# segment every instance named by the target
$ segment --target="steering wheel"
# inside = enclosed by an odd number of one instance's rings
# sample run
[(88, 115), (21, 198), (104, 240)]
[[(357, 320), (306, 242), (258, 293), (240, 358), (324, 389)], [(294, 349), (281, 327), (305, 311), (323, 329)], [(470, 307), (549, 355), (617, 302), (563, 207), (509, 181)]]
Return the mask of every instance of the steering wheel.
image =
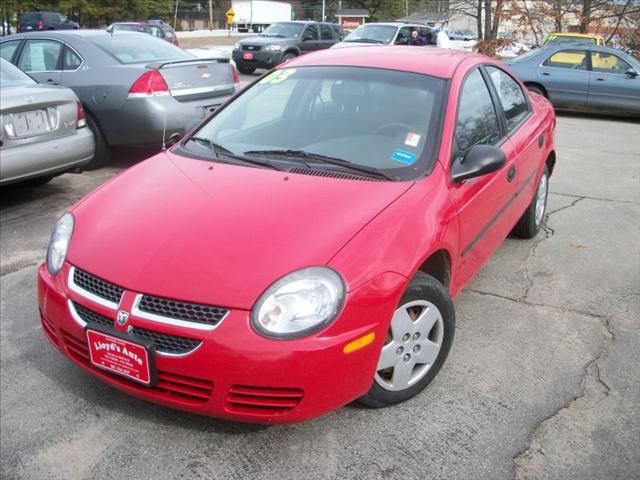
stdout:
[(399, 122), (391, 122), (380, 126), (374, 131), (374, 135), (378, 135), (378, 134), (382, 135), (384, 131), (389, 131), (393, 134), (386, 136), (395, 136), (394, 130), (397, 130), (401, 134), (403, 129), (408, 132), (413, 132), (414, 128), (406, 124)]

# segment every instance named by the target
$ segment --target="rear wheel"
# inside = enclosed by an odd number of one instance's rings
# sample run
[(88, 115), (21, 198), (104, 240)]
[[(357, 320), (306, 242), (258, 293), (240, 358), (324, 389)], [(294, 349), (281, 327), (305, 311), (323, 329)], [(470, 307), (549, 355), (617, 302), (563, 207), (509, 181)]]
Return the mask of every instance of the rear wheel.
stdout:
[(110, 149), (99, 126), (93, 117), (89, 114), (85, 112), (86, 116), (87, 124), (94, 136), (95, 150), (94, 158), (90, 162), (86, 164), (84, 168), (88, 170), (96, 169), (102, 167), (110, 161), (111, 155)]
[(535, 195), (530, 204), (514, 228), (513, 233), (522, 238), (532, 238), (536, 236), (544, 223), (548, 192), (548, 170), (546, 164), (542, 172)]
[(376, 408), (392, 405), (413, 397), (425, 388), (434, 378), (445, 361), (452, 343), (455, 329), (455, 310), (447, 289), (436, 279), (422, 272), (418, 272), (407, 288), (392, 318), (386, 340), (382, 348), (372, 387), (359, 401), (366, 406)]
[(253, 67), (247, 66), (239, 63), (236, 65), (239, 72), (245, 74), (252, 74), (256, 69), (256, 67)]

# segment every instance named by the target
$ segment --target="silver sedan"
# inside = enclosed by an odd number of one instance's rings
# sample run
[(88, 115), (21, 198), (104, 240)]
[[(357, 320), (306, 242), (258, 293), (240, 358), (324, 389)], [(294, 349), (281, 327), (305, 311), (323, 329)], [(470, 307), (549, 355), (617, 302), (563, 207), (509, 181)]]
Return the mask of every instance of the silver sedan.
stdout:
[(73, 91), (67, 88), (40, 85), (17, 68), (0, 58), (0, 185), (27, 180), (37, 183), (45, 183), (54, 176), (73, 168), (83, 166), (93, 158), (95, 145), (93, 135), (86, 125), (86, 121), (81, 105)]

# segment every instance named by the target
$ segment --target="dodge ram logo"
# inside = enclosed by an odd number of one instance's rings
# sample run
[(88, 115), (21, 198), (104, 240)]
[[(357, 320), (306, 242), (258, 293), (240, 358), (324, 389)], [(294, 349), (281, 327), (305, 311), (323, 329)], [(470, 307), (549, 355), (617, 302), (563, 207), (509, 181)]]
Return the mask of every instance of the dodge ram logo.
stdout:
[(128, 322), (129, 314), (129, 313), (123, 310), (118, 310), (117, 315), (116, 321), (119, 326), (123, 326)]

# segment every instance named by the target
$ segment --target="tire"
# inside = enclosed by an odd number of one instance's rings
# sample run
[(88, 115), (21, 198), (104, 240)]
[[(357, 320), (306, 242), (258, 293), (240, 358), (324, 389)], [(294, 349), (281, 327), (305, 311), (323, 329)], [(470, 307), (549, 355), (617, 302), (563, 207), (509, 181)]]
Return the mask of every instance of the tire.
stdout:
[(256, 67), (250, 67), (237, 63), (236, 65), (239, 72), (245, 74), (252, 74), (256, 69)]
[(83, 168), (87, 170), (93, 170), (102, 167), (110, 161), (111, 157), (111, 151), (103, 135), (99, 126), (93, 117), (85, 111), (85, 113), (88, 127), (92, 132), (94, 136), (95, 146), (95, 151), (94, 158), (87, 163)]
[[(418, 394), (433, 380), (442, 366), (449, 352), (453, 340), (455, 328), (455, 312), (453, 302), (447, 290), (439, 281), (423, 272), (418, 272), (408, 286), (400, 301), (391, 321), (388, 335), (383, 346), (373, 384), (369, 391), (357, 401), (365, 406), (372, 408), (381, 408), (402, 402)], [(394, 364), (383, 369), (379, 367)]]
[(296, 54), (289, 52), (288, 52), (283, 55), (283, 56), (280, 63), (282, 64), (283, 63), (288, 61), (297, 56)]
[(527, 209), (519, 220), (513, 230), (514, 234), (522, 238), (530, 239), (536, 236), (544, 224), (545, 220), (546, 207), (548, 194), (548, 170), (545, 164), (538, 185), (535, 195)]
[(546, 98), (547, 98), (547, 95), (543, 88), (537, 85), (531, 84), (530, 85), (526, 85), (529, 91), (536, 93)]

